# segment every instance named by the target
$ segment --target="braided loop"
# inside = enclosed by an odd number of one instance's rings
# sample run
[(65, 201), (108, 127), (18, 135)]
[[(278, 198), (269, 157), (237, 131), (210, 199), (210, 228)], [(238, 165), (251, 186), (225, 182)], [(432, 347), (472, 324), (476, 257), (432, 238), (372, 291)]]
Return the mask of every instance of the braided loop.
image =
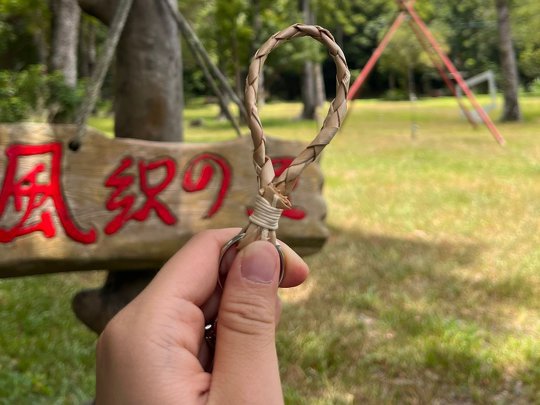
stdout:
[[(329, 31), (319, 26), (300, 24), (295, 24), (275, 34), (262, 45), (253, 58), (246, 78), (245, 95), (245, 101), (248, 117), (248, 122), (254, 146), (253, 161), (258, 180), (259, 194), (273, 207), (280, 209), (290, 208), (290, 203), (287, 197), (292, 190), (298, 178), (305, 168), (318, 157), (324, 148), (333, 138), (344, 120), (347, 108), (347, 95), (349, 86), (350, 76), (345, 56)], [(290, 165), (279, 177), (275, 178), (275, 174), (271, 160), (266, 154), (266, 140), (256, 104), (260, 74), (264, 63), (269, 54), (272, 50), (288, 40), (305, 36), (309, 36), (326, 46), (337, 67), (337, 86), (335, 99), (331, 102), (327, 115), (317, 136), (294, 160)], [(252, 222), (245, 229), (246, 235), (239, 245), (240, 248), (256, 240), (262, 239), (276, 243), (275, 229), (266, 229)]]

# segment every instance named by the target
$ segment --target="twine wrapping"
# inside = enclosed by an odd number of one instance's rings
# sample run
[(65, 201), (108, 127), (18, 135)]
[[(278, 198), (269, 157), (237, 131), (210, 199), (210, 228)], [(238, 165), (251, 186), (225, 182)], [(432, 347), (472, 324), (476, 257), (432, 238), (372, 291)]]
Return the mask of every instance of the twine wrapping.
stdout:
[[(253, 58), (247, 75), (245, 90), (245, 101), (248, 117), (248, 122), (254, 146), (253, 161), (258, 180), (258, 200), (255, 207), (255, 211), (248, 225), (244, 230), (245, 236), (238, 245), (239, 249), (256, 240), (266, 240), (276, 244), (277, 219), (269, 222), (260, 221), (261, 218), (279, 214), (278, 220), (282, 210), (291, 207), (288, 197), (302, 171), (319, 156), (323, 149), (332, 139), (337, 132), (345, 117), (347, 108), (347, 95), (349, 86), (350, 76), (345, 56), (329, 31), (319, 26), (300, 24), (295, 24), (275, 34), (261, 46)], [(256, 105), (259, 77), (266, 59), (272, 50), (288, 40), (305, 36), (309, 36), (326, 46), (337, 67), (337, 86), (335, 99), (331, 102), (327, 115), (317, 136), (294, 160), (290, 165), (280, 176), (276, 178), (271, 160), (266, 154), (266, 140)], [(260, 198), (264, 199), (266, 203), (261, 203)]]

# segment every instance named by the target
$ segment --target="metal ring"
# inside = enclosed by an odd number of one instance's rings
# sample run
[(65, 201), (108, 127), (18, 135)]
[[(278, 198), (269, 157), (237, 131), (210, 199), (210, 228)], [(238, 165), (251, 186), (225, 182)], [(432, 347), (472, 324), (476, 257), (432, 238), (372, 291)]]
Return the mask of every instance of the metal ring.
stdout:
[[(223, 290), (226, 277), (228, 273), (229, 269), (225, 273), (221, 274), (221, 269), (223, 260), (229, 249), (236, 246), (246, 235), (243, 231), (230, 240), (222, 247), (219, 261), (218, 274), (218, 285)], [(278, 253), (280, 260), (280, 268), (279, 285), (283, 281), (285, 274), (285, 256), (281, 247), (278, 242), (274, 245)]]
[(215, 320), (205, 325), (204, 336), (205, 340), (212, 352), (215, 350), (216, 337), (217, 327), (217, 320)]

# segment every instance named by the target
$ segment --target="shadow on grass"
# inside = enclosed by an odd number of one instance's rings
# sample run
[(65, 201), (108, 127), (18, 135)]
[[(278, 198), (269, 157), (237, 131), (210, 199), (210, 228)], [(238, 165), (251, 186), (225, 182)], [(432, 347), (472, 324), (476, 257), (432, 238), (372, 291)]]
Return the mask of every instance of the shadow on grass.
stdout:
[[(498, 309), (504, 300), (507, 304), (525, 305), (530, 297), (525, 289), (519, 290), (477, 278), (470, 270), (484, 250), (481, 245), (443, 241), (434, 242), (415, 237), (404, 239), (333, 229), (332, 235), (322, 253), (307, 259), (312, 271), (309, 282), (298, 290), (284, 293), (284, 314), (278, 338), (287, 398), (290, 403), (304, 403), (297, 398), (313, 397), (314, 403), (386, 402), (403, 401), (408, 403), (477, 401), (481, 398), (500, 398), (501, 392), (508, 396), (505, 400), (531, 400), (540, 386), (526, 375), (538, 375), (540, 368), (536, 357), (532, 356), (523, 364), (524, 372), (508, 376), (506, 370), (507, 355), (498, 354), (506, 339), (520, 339), (509, 331), (501, 330), (501, 321), (504, 317)], [(525, 387), (517, 391), (512, 388), (517, 385)], [(505, 294), (493, 293), (498, 289)]]

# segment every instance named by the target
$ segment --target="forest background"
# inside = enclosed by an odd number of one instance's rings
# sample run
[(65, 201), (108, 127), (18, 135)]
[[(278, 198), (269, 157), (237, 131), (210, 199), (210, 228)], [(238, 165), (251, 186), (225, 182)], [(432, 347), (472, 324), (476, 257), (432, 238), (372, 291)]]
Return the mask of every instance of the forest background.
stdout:
[[(82, 11), (74, 0), (0, 0), (0, 121), (14, 121), (40, 118), (54, 122), (71, 122), (82, 97), (85, 80), (92, 74), (108, 28)], [(229, 79), (237, 93), (241, 94), (244, 79), (249, 60), (262, 41), (278, 30), (295, 22), (316, 23), (330, 29), (344, 50), (355, 79), (398, 12), (394, 0), (344, 0), (329, 2), (318, 0), (223, 0), (199, 1), (187, 0), (178, 2), (178, 7), (191, 24), (214, 62)], [(500, 64), (497, 7), (504, 7), (510, 11), (511, 31), (521, 91), (540, 92), (540, 34), (535, 19), (540, 13), (540, 3), (534, 0), (488, 2), (481, 0), (448, 1), (440, 0), (419, 0), (416, 5), (419, 14), (428, 24), (460, 72), (467, 78), (491, 68), (496, 74), (501, 84), (504, 74)], [(309, 41), (296, 41), (279, 48), (267, 64), (264, 77), (264, 95), (268, 101), (303, 99), (304, 105), (303, 118), (313, 118), (315, 107), (334, 95), (334, 67), (322, 48)], [(407, 99), (411, 90), (418, 96), (436, 96), (446, 94), (443, 83), (411, 31), (406, 27), (398, 31), (361, 92), (363, 97), (381, 97), (392, 100)], [(182, 57), (183, 83), (183, 97), (188, 103), (196, 97), (212, 95), (194, 57), (183, 43)], [(114, 72), (111, 68), (101, 93), (100, 111), (107, 113), (112, 110)], [(315, 83), (311, 92), (307, 83)]]

